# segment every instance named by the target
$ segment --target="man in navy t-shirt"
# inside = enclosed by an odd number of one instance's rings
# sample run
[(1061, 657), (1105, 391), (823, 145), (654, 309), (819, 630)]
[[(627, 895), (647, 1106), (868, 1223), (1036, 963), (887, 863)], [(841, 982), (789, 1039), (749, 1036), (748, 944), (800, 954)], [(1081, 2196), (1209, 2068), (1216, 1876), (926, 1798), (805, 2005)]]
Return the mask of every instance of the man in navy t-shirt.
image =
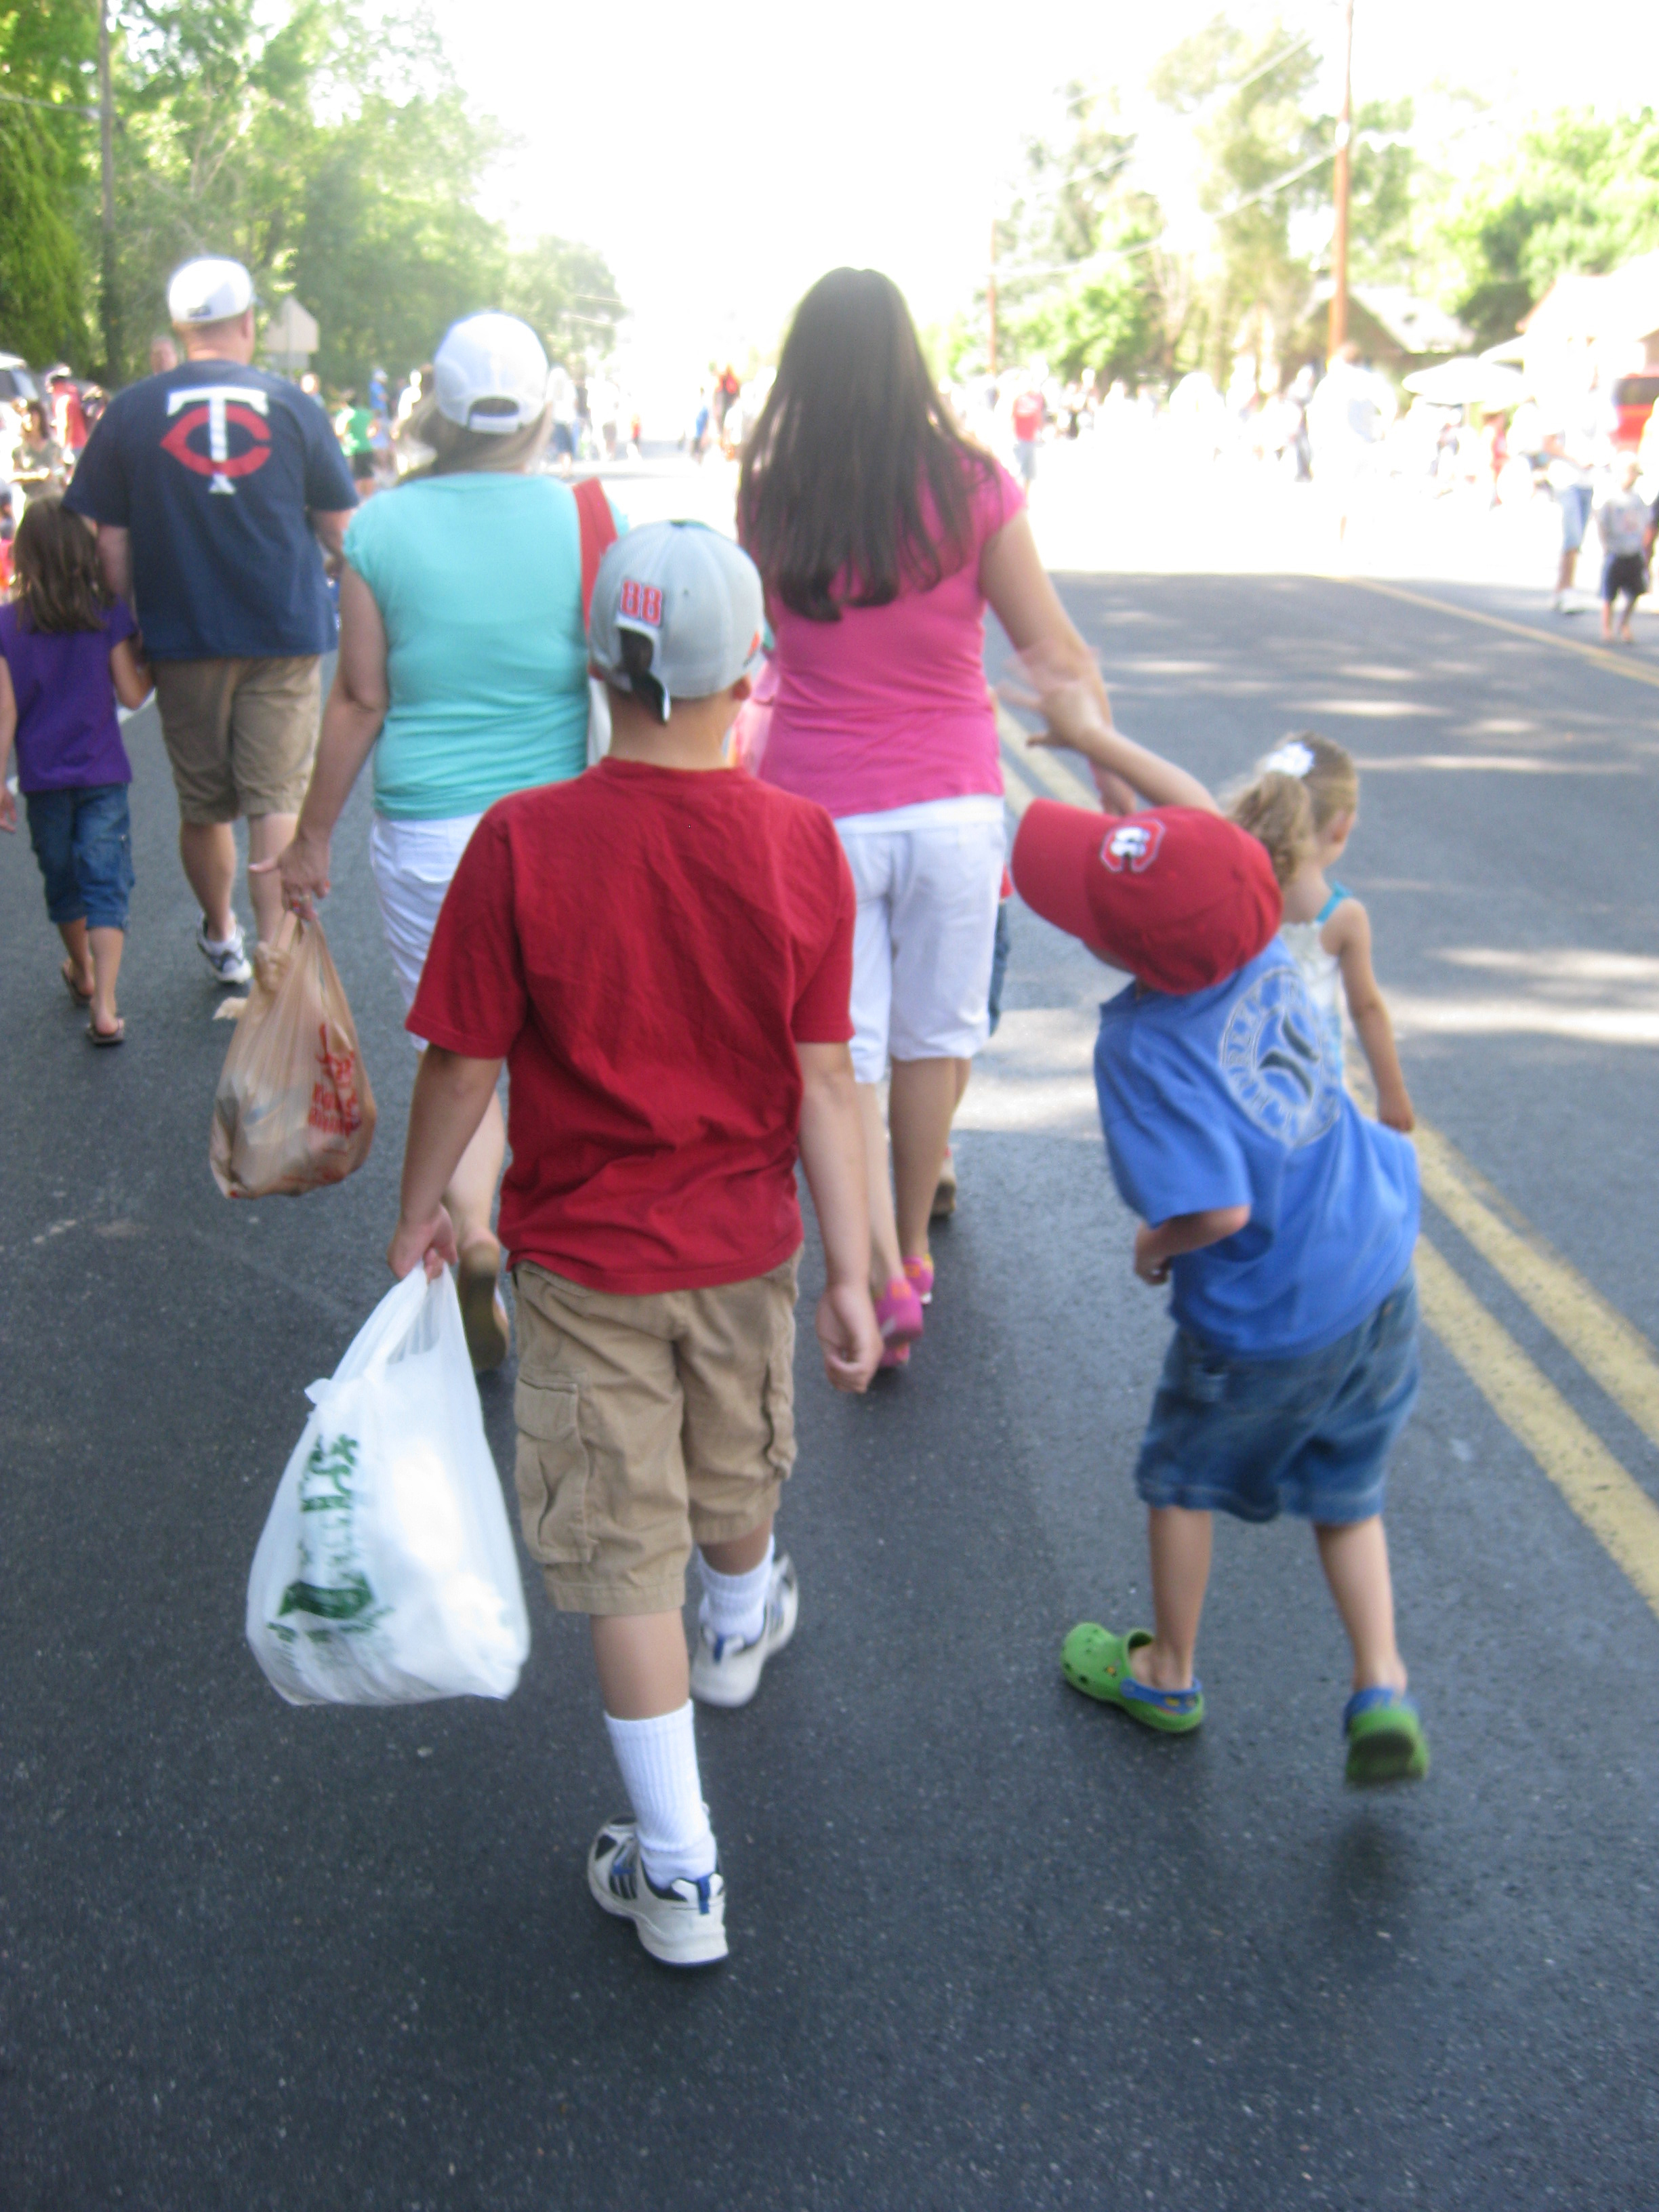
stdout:
[[(105, 574), (113, 593), (132, 602), (155, 671), (160, 718), (180, 804), (182, 864), (203, 910), (197, 942), (222, 983), (246, 982), (251, 972), (232, 903), (236, 859), (230, 823), (248, 816), (250, 861), (274, 858), (290, 840), (314, 752), (319, 714), (319, 656), (335, 642), (321, 548), (337, 556), (356, 493), (323, 410), (294, 385), (251, 367), (255, 342), (252, 282), (240, 263), (210, 258), (188, 264), (173, 277), (167, 300), (186, 359), (114, 396), (78, 464), (66, 504), (97, 524)], [(260, 939), (273, 935), (283, 914), (278, 879), (250, 874), (249, 887)]]

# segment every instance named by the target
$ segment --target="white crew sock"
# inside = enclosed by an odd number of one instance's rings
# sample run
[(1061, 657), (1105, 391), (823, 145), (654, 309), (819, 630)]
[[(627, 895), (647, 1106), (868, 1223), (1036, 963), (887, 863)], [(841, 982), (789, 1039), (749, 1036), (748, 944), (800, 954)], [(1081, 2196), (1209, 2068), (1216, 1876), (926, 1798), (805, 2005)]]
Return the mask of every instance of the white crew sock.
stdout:
[(647, 1876), (660, 1889), (677, 1878), (697, 1879), (714, 1871), (718, 1852), (701, 1793), (691, 1700), (676, 1711), (644, 1719), (620, 1720), (605, 1714), (605, 1726), (635, 1817), (642, 1861)]
[(765, 1557), (756, 1567), (745, 1574), (726, 1575), (714, 1571), (699, 1548), (698, 1563), (704, 1591), (699, 1607), (699, 1621), (714, 1638), (723, 1638), (739, 1646), (755, 1642), (764, 1630), (766, 1601), (775, 1561), (775, 1540), (769, 1538)]

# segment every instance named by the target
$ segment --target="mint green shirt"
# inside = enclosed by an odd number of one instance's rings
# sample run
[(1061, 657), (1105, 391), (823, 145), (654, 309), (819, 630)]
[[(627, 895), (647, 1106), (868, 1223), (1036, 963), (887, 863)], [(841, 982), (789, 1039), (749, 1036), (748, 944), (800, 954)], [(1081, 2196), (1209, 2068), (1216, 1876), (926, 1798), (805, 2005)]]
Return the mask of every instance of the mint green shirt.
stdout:
[(394, 820), (444, 819), (477, 814), (509, 793), (576, 775), (586, 767), (589, 709), (578, 513), (570, 488), (549, 476), (481, 472), (428, 478), (379, 493), (356, 509), (345, 533), (344, 556), (372, 592), (386, 626), (390, 707), (374, 751), (374, 807)]

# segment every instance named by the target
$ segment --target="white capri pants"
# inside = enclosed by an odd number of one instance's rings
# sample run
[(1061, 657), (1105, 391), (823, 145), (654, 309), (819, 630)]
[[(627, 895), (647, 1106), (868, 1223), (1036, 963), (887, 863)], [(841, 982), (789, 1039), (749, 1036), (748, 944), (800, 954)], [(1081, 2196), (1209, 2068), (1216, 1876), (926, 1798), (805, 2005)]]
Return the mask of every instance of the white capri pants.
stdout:
[(447, 889), (480, 815), (428, 820), (397, 820), (375, 813), (370, 839), (370, 860), (386, 936), (407, 1011), (412, 1007), (432, 937)]
[(989, 1036), (988, 996), (998, 904), (1006, 857), (1004, 801), (987, 794), (938, 801), (837, 820), (858, 897), (850, 1012), (856, 1030), (851, 1049), (856, 1080), (879, 1084), (890, 1060), (973, 1058)]

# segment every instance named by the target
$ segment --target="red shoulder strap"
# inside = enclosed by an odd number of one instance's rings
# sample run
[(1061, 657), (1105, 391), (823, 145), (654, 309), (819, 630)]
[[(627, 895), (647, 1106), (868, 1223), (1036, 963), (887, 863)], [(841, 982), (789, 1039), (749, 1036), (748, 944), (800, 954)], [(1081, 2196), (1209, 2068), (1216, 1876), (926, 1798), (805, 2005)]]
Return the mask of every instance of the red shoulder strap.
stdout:
[(611, 507), (599, 477), (588, 477), (574, 487), (580, 530), (581, 599), (584, 623), (586, 623), (597, 574), (605, 551), (618, 536)]

